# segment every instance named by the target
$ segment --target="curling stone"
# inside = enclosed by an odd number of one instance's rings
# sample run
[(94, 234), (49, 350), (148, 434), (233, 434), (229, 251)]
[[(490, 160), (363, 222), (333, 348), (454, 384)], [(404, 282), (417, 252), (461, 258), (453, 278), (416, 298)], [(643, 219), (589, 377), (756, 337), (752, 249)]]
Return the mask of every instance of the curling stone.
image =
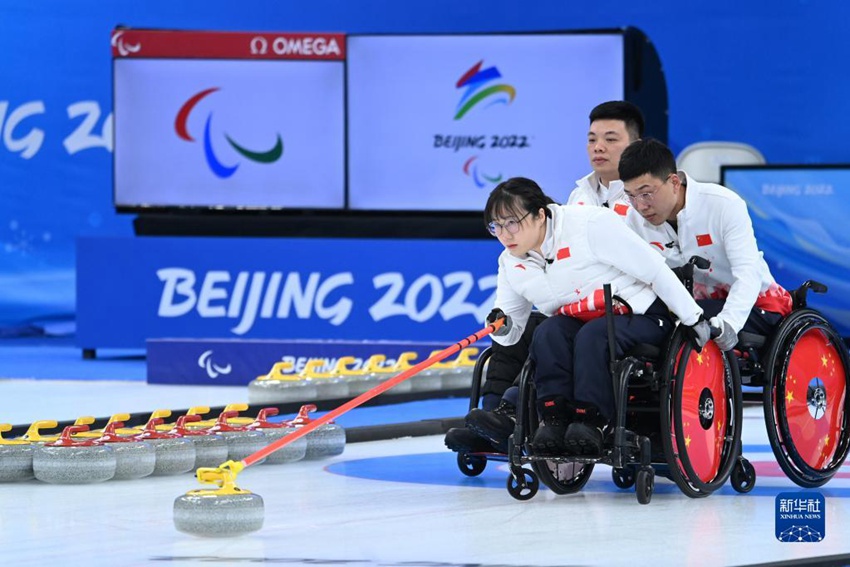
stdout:
[(480, 349), (473, 347), (469, 347), (464, 349), (458, 354), (457, 358), (450, 363), (449, 367), (442, 377), (441, 389), (446, 390), (456, 390), (460, 389), (467, 390), (471, 388), (473, 371), (475, 366), (475, 360), (473, 359), (478, 353)]
[(178, 474), (188, 472), (194, 469), (196, 454), (193, 442), (169, 432), (158, 431), (157, 426), (162, 424), (163, 418), (151, 418), (145, 426), (142, 432), (130, 438), (134, 440), (146, 442), (154, 446), (156, 454), (156, 464), (153, 472), (154, 476)]
[(11, 424), (0, 424), (0, 482), (12, 482), (32, 479), (34, 476), (32, 462), (34, 449), (32, 444), (25, 440), (13, 439), (4, 439), (2, 433), (10, 431), (12, 428)]
[(289, 362), (279, 362), (274, 365), (267, 375), (263, 375), (250, 382), (248, 388), (249, 402), (253, 404), (281, 403), (286, 402), (302, 402), (316, 399), (317, 393), (317, 387), (315, 383), (295, 374), (293, 365)]
[[(345, 446), (346, 438), (344, 429), (332, 421), (317, 428), (306, 435), (307, 445), (305, 459), (315, 459), (342, 454)], [(302, 427), (313, 421), (308, 414), (316, 411), (316, 405), (308, 404), (301, 407), (297, 416), (292, 420), (284, 423), (291, 427)]]
[(262, 497), (235, 486), (235, 474), (233, 470), (222, 467), (216, 469), (202, 468), (196, 473), (201, 483), (214, 484), (219, 488), (193, 490), (175, 499), (173, 510), (173, 519), (176, 529), (182, 532), (201, 537), (235, 537), (256, 531), (262, 528), (264, 519), (264, 503)]
[[(386, 356), (382, 354), (377, 354), (370, 357), (365, 364), (364, 379), (373, 387), (390, 379), (402, 371), (410, 367), (409, 362), (417, 358), (416, 352), (402, 352), (396, 361), (387, 361)], [(406, 380), (396, 385), (385, 393), (390, 394), (400, 394), (409, 393), (412, 387), (410, 380)], [(388, 365), (384, 362), (392, 362)]]
[(357, 369), (353, 368), (357, 363), (357, 359), (352, 356), (345, 356), (338, 359), (336, 369), (337, 374), (348, 384), (349, 391), (347, 396), (354, 397), (362, 394), (376, 386), (380, 383), (380, 379), (372, 376), (373, 370), (373, 365), (379, 365), (386, 358), (382, 355), (374, 355), (362, 363), (361, 367)]
[[(450, 368), (449, 363), (439, 362), (435, 362), (424, 370), (413, 376), (408, 380), (411, 384), (411, 390), (415, 392), (438, 391), (442, 388), (443, 376)], [(443, 351), (433, 351), (430, 356), (435, 356)]]
[(108, 445), (114, 453), (116, 461), (116, 467), (113, 479), (118, 480), (125, 480), (142, 478), (153, 474), (156, 466), (156, 449), (152, 444), (119, 435), (115, 432), (124, 426), (123, 421), (109, 421), (101, 435), (92, 442), (99, 445)]
[[(390, 368), (389, 373), (385, 373), (384, 377), (382, 381), (390, 380), (397, 375), (413, 367), (411, 363), (418, 357), (417, 353), (408, 351), (400, 354)], [(398, 383), (385, 393), (390, 394), (399, 394), (410, 393), (413, 389), (412, 381), (409, 379)]]
[(228, 422), (232, 418), (238, 418), (238, 410), (222, 411), (217, 419), (216, 424), (207, 431), (222, 436), (227, 442), (229, 460), (239, 461), (267, 446), (268, 442), (265, 435), (262, 431), (249, 429), (247, 425), (242, 425)]
[(338, 373), (333, 369), (329, 372), (323, 372), (326, 362), (322, 359), (309, 359), (304, 368), (299, 375), (315, 384), (317, 389), (316, 399), (334, 399), (345, 398), (349, 396), (349, 387), (347, 381)]
[[(271, 422), (267, 419), (280, 413), (278, 408), (264, 408), (259, 411), (254, 422), (247, 428), (262, 431), (266, 438), (266, 446), (295, 431), (295, 427), (289, 426), (282, 422)], [(288, 444), (272, 453), (264, 461), (269, 464), (280, 464), (298, 461), (304, 459), (306, 455), (308, 442), (305, 436)]]
[(79, 484), (100, 482), (112, 479), (116, 470), (116, 457), (110, 446), (100, 445), (90, 440), (76, 441), (72, 438), (74, 434), (88, 429), (88, 425), (66, 426), (58, 440), (38, 446), (33, 453), (33, 471), (36, 479), (53, 484)]
[(176, 424), (171, 432), (177, 435), (190, 440), (195, 445), (196, 457), (194, 468), (209, 467), (215, 467), (228, 460), (228, 445), (225, 438), (212, 432), (208, 429), (189, 428), (187, 424), (201, 422), (201, 416), (196, 414), (188, 414), (178, 418)]

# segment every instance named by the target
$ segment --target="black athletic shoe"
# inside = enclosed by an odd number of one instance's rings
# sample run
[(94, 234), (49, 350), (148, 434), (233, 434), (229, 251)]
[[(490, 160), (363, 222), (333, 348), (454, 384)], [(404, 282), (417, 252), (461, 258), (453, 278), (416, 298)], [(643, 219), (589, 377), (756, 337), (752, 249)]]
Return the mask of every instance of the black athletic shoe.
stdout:
[(459, 427), (461, 428), (452, 428), (446, 433), (445, 440), (445, 445), (451, 450), (456, 452), (473, 453), (489, 453), (498, 452), (496, 448), (488, 441), (467, 428)]
[(567, 429), (567, 424), (564, 420), (551, 419), (544, 421), (536, 432), (531, 442), (531, 447), (536, 455), (563, 455), (566, 451), (566, 446), (564, 442), (565, 433)]
[(601, 456), (604, 445), (604, 437), (603, 428), (587, 422), (574, 422), (567, 428), (564, 440), (568, 452), (573, 455), (592, 456)]
[(515, 406), (503, 400), (494, 411), (487, 411), (477, 408), (470, 411), (467, 415), (465, 421), (467, 427), (480, 436), (488, 440), (498, 449), (502, 452), (508, 453), (508, 438), (513, 434), (516, 424), (516, 411)]
[(573, 415), (574, 408), (564, 397), (560, 396), (540, 398), (537, 402), (538, 413), (543, 419), (531, 442), (531, 446), (535, 454), (542, 455), (563, 455), (567, 449), (564, 440), (565, 433)]

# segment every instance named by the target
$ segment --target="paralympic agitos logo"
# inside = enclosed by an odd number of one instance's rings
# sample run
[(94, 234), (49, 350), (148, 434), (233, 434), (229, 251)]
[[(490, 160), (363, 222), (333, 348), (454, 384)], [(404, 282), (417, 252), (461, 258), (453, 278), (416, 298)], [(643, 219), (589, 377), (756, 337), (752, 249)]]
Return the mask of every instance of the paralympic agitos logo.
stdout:
[[(214, 151), (211, 136), (211, 125), (213, 118), (213, 111), (210, 111), (206, 118), (203, 136), (203, 147), (206, 161), (211, 171), (219, 178), (226, 179), (233, 175), (240, 166), (239, 162), (232, 165), (226, 165), (219, 159)], [(275, 144), (269, 151), (254, 151), (246, 148), (235, 141), (225, 133), (224, 137), (229, 144), (238, 154), (256, 163), (269, 164), (275, 162), (280, 159), (283, 153), (283, 140), (278, 132)], [(214, 87), (199, 92), (192, 96), (182, 105), (175, 118), (175, 131), (178, 137), (188, 142), (197, 141), (189, 134), (187, 124), (189, 116), (197, 104), (204, 98), (221, 89)]]

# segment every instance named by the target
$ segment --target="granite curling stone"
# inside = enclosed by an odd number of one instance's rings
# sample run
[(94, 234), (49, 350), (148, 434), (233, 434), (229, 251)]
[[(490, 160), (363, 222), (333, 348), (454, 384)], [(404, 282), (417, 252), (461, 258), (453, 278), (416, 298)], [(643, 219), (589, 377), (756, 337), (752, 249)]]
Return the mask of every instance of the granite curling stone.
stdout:
[(208, 429), (190, 429), (187, 424), (201, 421), (201, 416), (196, 414), (189, 414), (178, 418), (176, 424), (171, 432), (191, 441), (195, 445), (196, 457), (194, 469), (205, 467), (216, 467), (228, 460), (228, 444), (225, 438), (212, 432)]
[(32, 463), (34, 449), (32, 444), (26, 440), (16, 439), (4, 439), (2, 433), (10, 431), (12, 428), (11, 424), (0, 424), (0, 482), (13, 482), (27, 480), (34, 478)]
[(239, 412), (235, 410), (225, 410), (219, 415), (214, 426), (209, 428), (210, 432), (224, 437), (227, 443), (229, 460), (240, 461), (267, 446), (268, 440), (262, 431), (249, 429), (247, 424), (243, 425), (229, 423), (229, 419), (237, 420)]
[[(305, 459), (317, 459), (342, 454), (346, 443), (346, 437), (344, 429), (332, 421), (317, 428), (306, 435), (307, 445)], [(308, 414), (316, 411), (317, 407), (313, 404), (306, 404), (300, 408), (298, 415), (292, 421), (284, 422), (287, 426), (296, 428), (305, 426), (313, 421)]]
[(102, 482), (112, 478), (116, 470), (116, 456), (110, 447), (96, 444), (90, 440), (75, 441), (72, 437), (75, 433), (89, 430), (87, 425), (67, 426), (57, 441), (37, 446), (33, 453), (33, 470), (35, 478), (41, 481), (54, 484), (80, 484)]
[[(216, 469), (202, 468), (198, 470), (197, 476), (202, 483), (215, 484), (220, 487), (214, 490), (208, 489), (193, 490), (175, 499), (173, 509), (173, 520), (176, 528), (181, 532), (202, 537), (235, 537), (253, 532), (262, 528), (264, 519), (264, 503), (262, 497), (235, 486), (235, 471), (223, 466)], [(227, 464), (242, 469), (242, 464), (231, 462)]]
[[(248, 426), (249, 429), (262, 431), (266, 438), (267, 445), (271, 444), (293, 432), (297, 429), (282, 422), (271, 422), (267, 419), (280, 413), (278, 408), (264, 408), (259, 411), (254, 422)], [(264, 461), (269, 464), (281, 464), (298, 461), (304, 459), (306, 455), (308, 442), (305, 436), (287, 444), (270, 454)]]
[(157, 460), (155, 447), (149, 443), (118, 435), (115, 430), (124, 427), (124, 423), (120, 421), (110, 421), (99, 438), (94, 440), (94, 444), (109, 445), (116, 457), (116, 468), (113, 480), (127, 480), (141, 478), (152, 475), (155, 469)]
[(194, 470), (196, 455), (194, 442), (169, 432), (158, 431), (156, 427), (163, 423), (163, 418), (151, 418), (141, 433), (134, 435), (132, 439), (149, 443), (154, 446), (156, 455), (156, 464), (153, 472), (153, 476), (180, 474)]

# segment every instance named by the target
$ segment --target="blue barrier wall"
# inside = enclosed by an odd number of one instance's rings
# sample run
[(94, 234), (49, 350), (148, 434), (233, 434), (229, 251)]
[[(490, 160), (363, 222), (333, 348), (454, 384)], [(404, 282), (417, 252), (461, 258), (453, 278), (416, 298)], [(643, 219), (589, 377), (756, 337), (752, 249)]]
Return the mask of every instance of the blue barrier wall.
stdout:
[(676, 153), (690, 143), (714, 138), (752, 143), (772, 162), (849, 162), (850, 149), (839, 134), (850, 130), (850, 114), (846, 113), (849, 78), (843, 72), (850, 48), (846, 38), (850, 23), (850, 4), (838, 1), (683, 2), (662, 0), (649, 4), (616, 0), (606, 3), (493, 0), (402, 2), (371, 0), (297, 2), (286, 0), (247, 0), (236, 4), (222, 0), (145, 0), (6, 0), (0, 4), (0, 184), (4, 199), (0, 221), (0, 279), (4, 284), (0, 302), (0, 329), (51, 316), (73, 316), (76, 309), (74, 287), (74, 236), (131, 235), (130, 219), (113, 213), (111, 185), (111, 67), (109, 33), (118, 23), (138, 27), (215, 30), (269, 30), (410, 33), (447, 32), (530, 31), (637, 26), (654, 42), (667, 76), (670, 110), (670, 143)]

